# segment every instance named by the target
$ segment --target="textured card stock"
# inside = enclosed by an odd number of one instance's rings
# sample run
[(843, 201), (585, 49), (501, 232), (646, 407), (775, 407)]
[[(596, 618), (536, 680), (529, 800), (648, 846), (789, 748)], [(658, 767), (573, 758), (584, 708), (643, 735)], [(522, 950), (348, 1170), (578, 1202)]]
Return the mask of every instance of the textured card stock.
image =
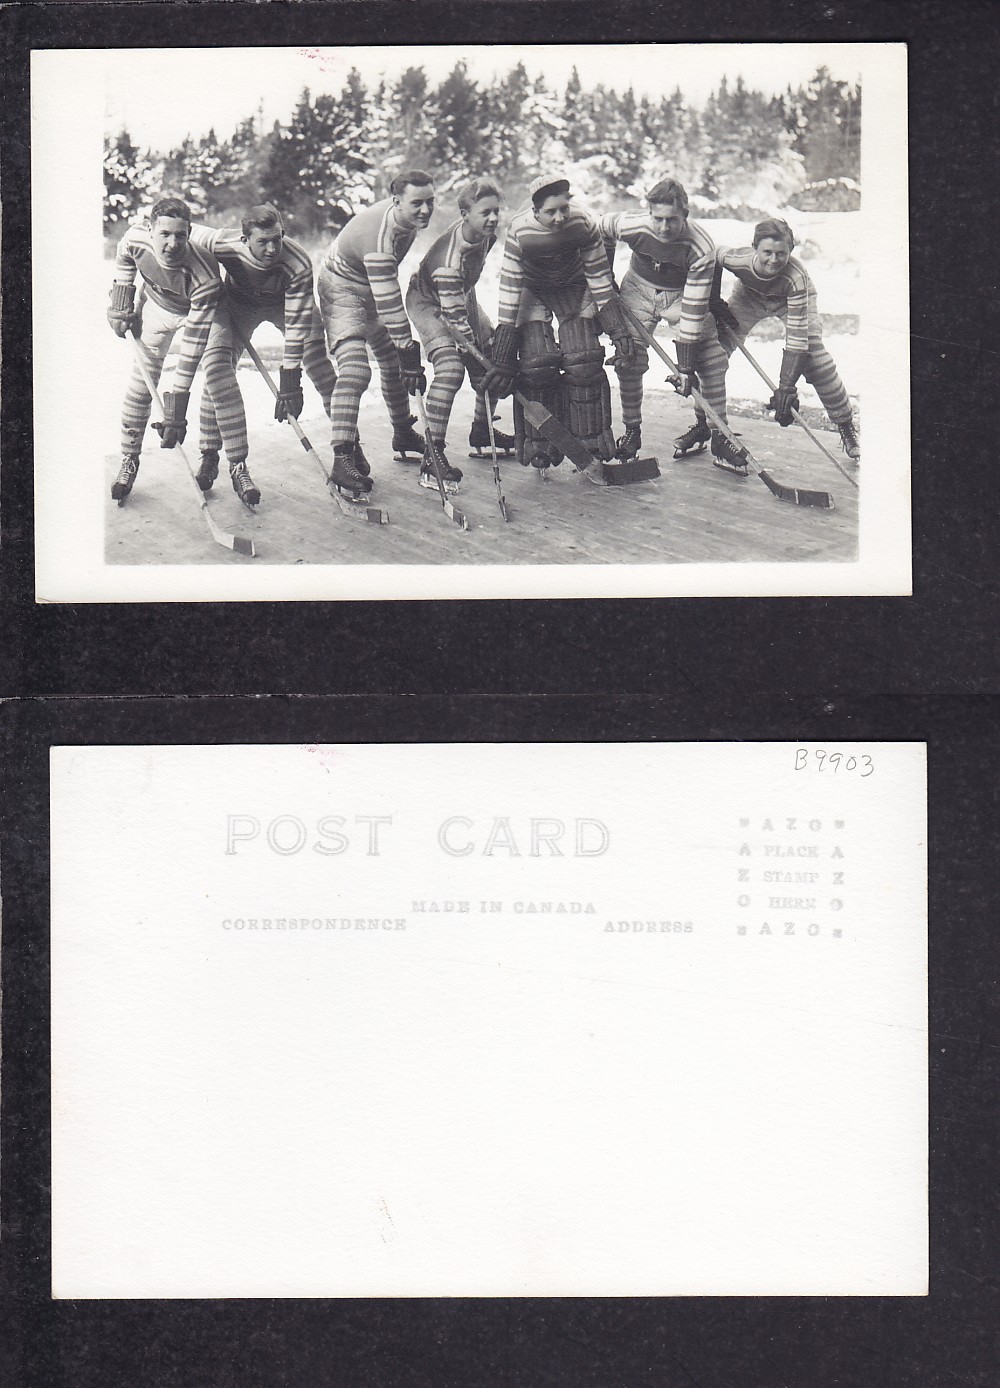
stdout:
[(57, 1298), (746, 1295), (912, 1295), (926, 1292), (926, 976), (925, 755), (923, 745), (774, 743), (58, 747), (52, 753), (53, 1293)]

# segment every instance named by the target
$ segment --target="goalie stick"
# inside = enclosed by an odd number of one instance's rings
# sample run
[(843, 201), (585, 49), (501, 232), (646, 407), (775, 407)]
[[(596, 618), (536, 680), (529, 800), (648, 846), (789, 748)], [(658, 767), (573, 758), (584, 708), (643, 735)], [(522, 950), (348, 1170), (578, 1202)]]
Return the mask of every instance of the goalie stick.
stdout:
[[(521, 406), (526, 419), (563, 454), (571, 460), (579, 472), (583, 473), (596, 485), (606, 485), (602, 463), (588, 450), (584, 444), (563, 425), (541, 403), (530, 400), (516, 389), (511, 393)], [(487, 370), (492, 365), (487, 357), (439, 312), (438, 318), (463, 349), (482, 367)], [(487, 413), (489, 414), (489, 401), (487, 401)]]
[[(322, 473), (329, 492), (341, 511), (351, 519), (377, 524), (389, 524), (389, 513), (378, 507), (350, 502), (343, 498), (336, 486), (331, 484), (329, 475), (324, 464), (296, 419), (290, 414), (287, 418), (305, 452), (313, 458)], [(233, 326), (235, 335), (252, 360), (276, 399), (279, 393), (267, 368), (249, 339), (234, 322)]]
[(433, 471), (440, 495), (441, 503), (446, 515), (463, 530), (469, 530), (469, 523), (464, 513), (453, 505), (448, 497), (443, 478), (437, 448), (432, 438), (424, 406), (423, 395), (417, 390), (414, 395), (421, 428), (424, 434)]
[[(253, 557), (256, 553), (253, 540), (224, 531), (216, 523), (209, 510), (207, 499), (198, 485), (195, 474), (181, 444), (177, 442), (175, 446), (183, 461), (198, 501), (199, 507), (213, 539), (219, 544), (235, 552)], [(143, 356), (143, 350), (137, 334), (134, 330), (127, 334), (137, 367), (152, 398), (163, 416), (163, 404), (156, 386)]]
[[(705, 414), (715, 428), (726, 436), (732, 444), (744, 453), (748, 461), (749, 470), (760, 479), (777, 499), (801, 506), (832, 510), (836, 507), (833, 497), (825, 492), (793, 487), (779, 483), (760, 467), (744, 445), (740, 444), (727, 424), (697, 390), (691, 389), (691, 399)], [(642, 339), (660, 358), (675, 377), (679, 372), (679, 368), (655, 337), (624, 303), (623, 308), (629, 320)]]

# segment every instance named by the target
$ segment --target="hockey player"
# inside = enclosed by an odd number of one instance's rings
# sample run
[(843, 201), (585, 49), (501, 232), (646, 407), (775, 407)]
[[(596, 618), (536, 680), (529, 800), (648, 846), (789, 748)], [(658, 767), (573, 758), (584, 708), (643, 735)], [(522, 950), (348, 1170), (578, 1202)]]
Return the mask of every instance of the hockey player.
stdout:
[[(334, 464), (330, 479), (352, 499), (359, 499), (372, 487), (371, 478), (362, 474), (357, 467), (357, 424), (360, 400), (372, 379), (366, 346), (371, 346), (379, 367), (382, 391), (393, 426), (393, 450), (424, 456), (424, 440), (413, 430), (407, 395), (427, 391), (419, 349), (405, 311), (398, 278), (398, 267), (419, 231), (428, 227), (434, 206), (434, 187), (428, 174), (414, 169), (394, 178), (390, 186), (391, 196), (370, 206), (347, 223), (328, 252), (319, 276), (319, 295), (329, 351), (334, 360), (337, 377), (331, 412)], [(444, 481), (459, 482), (462, 471), (447, 466)], [(425, 458), (420, 469), (424, 473), (429, 465)]]
[(755, 226), (752, 247), (718, 250), (718, 264), (733, 274), (739, 282), (727, 304), (733, 336), (742, 344), (755, 324), (771, 315), (785, 322), (785, 339), (779, 383), (768, 404), (780, 426), (786, 427), (793, 422), (791, 411), (800, 409), (796, 386), (800, 376), (813, 385), (830, 418), (838, 430), (846, 453), (853, 461), (860, 462), (860, 448), (848, 396), (833, 359), (823, 343), (815, 286), (801, 262), (791, 254), (795, 244), (794, 233), (785, 221), (770, 217)]
[[(609, 384), (604, 369), (604, 350), (598, 338), (601, 329), (611, 337), (620, 360), (631, 360), (634, 347), (606, 259), (598, 226), (588, 212), (572, 205), (569, 180), (559, 175), (541, 175), (530, 184), (531, 205), (515, 214), (508, 229), (501, 271), (499, 311), (492, 352), (492, 368), (485, 375), (482, 390), (502, 396), (510, 391), (516, 374), (523, 393), (559, 416), (564, 415), (561, 370), (565, 373), (566, 424), (598, 459), (614, 457)], [(561, 456), (528, 422), (515, 403), (515, 426), (519, 461), (542, 469), (561, 461)], [(552, 325), (553, 313), (559, 321), (558, 347)]]
[[(467, 370), (474, 387), (482, 381), (483, 371), (473, 358), (464, 355), (441, 320), (442, 316), (483, 353), (489, 354), (493, 325), (478, 303), (476, 288), (488, 254), (495, 244), (502, 196), (498, 187), (487, 179), (477, 178), (462, 188), (457, 201), (461, 216), (433, 244), (410, 281), (405, 307), (434, 372), (426, 398), (426, 411), (430, 432), (441, 457), (445, 452), (447, 428), (454, 400)], [(469, 444), (480, 456), (490, 443), (486, 398), (477, 392)], [(496, 447), (507, 454), (513, 451), (515, 439), (495, 430)], [(425, 476), (427, 485), (434, 485), (433, 476)]]
[(200, 412), (201, 458), (197, 479), (203, 491), (210, 490), (218, 475), (219, 453), (224, 441), (233, 487), (248, 505), (257, 505), (261, 497), (246, 468), (248, 445), (245, 410), (235, 368), (244, 350), (239, 334), (248, 339), (261, 323), (268, 320), (284, 334), (284, 349), (275, 419), (298, 418), (304, 406), (301, 379), (303, 365), (321, 397), (328, 414), (336, 377), (326, 350), (321, 319), (314, 299), (312, 261), (304, 249), (284, 233), (280, 212), (271, 203), (250, 207), (238, 228), (215, 230), (197, 225), (192, 228), (192, 242), (215, 255), (225, 271), (224, 286), (203, 359), (206, 385)]
[[(191, 216), (187, 204), (175, 197), (163, 197), (153, 206), (147, 223), (131, 225), (119, 242), (107, 320), (120, 338), (138, 329), (140, 349), (154, 383), (159, 381), (165, 357), (176, 334), (183, 329), (179, 358), (171, 389), (162, 393), (164, 420), (155, 426), (161, 435), (161, 447), (170, 448), (183, 441), (186, 431), (186, 416), (191, 384), (207, 343), (221, 288), (220, 270), (213, 256), (190, 243)], [(131, 493), (139, 467), (139, 457), (152, 402), (138, 365), (134, 364), (123, 406), (121, 440), (122, 462), (110, 495), (120, 503)], [(136, 308), (136, 279), (141, 278), (145, 296), (140, 309)]]
[[(716, 323), (709, 310), (715, 265), (716, 246), (703, 227), (689, 220), (687, 192), (677, 180), (665, 177), (647, 191), (646, 210), (608, 214), (599, 223), (610, 263), (619, 239), (631, 248), (631, 261), (621, 285), (622, 302), (651, 333), (662, 319), (676, 328), (675, 350), (679, 370), (678, 393), (689, 398), (693, 386), (725, 421), (726, 417), (725, 377), (729, 360), (719, 341)], [(636, 456), (640, 446), (644, 372), (648, 371), (648, 351), (640, 341), (632, 358), (616, 360), (625, 430), (617, 442), (617, 456), (623, 460)], [(713, 460), (717, 465), (745, 476), (747, 465), (742, 453), (721, 431), (710, 430), (704, 415), (696, 410), (696, 424), (675, 441), (675, 457), (702, 450), (710, 441)]]

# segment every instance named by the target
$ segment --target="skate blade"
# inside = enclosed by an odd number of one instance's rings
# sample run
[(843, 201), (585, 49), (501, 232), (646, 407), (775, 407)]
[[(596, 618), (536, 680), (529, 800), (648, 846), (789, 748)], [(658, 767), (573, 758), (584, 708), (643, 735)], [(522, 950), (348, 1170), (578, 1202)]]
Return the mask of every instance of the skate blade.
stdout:
[(697, 456), (705, 452), (707, 448), (707, 444), (703, 443), (687, 449), (675, 451), (673, 456), (675, 460), (684, 458)]
[(393, 455), (393, 461), (398, 463), (407, 464), (419, 464), (423, 459), (423, 453), (411, 455), (405, 453), (395, 452)]
[[(469, 451), (468, 457), (473, 460), (482, 460), (492, 462), (493, 458), (492, 452), (488, 449), (473, 449)], [(513, 450), (505, 450), (498, 447), (496, 451), (496, 455), (499, 460), (509, 459), (514, 456)]]
[(347, 504), (354, 506), (366, 505), (369, 493), (365, 491), (354, 493), (344, 490), (335, 483), (328, 482), (328, 488), (334, 499), (343, 501)]
[(749, 467), (740, 467), (721, 462), (713, 458), (713, 465), (720, 470), (739, 477), (744, 478), (749, 477)]
[[(434, 477), (426, 475), (421, 475), (417, 483), (423, 488), (439, 494), (438, 483)], [(459, 486), (456, 482), (446, 481), (443, 484), (445, 492), (449, 495), (454, 495), (458, 494)]]

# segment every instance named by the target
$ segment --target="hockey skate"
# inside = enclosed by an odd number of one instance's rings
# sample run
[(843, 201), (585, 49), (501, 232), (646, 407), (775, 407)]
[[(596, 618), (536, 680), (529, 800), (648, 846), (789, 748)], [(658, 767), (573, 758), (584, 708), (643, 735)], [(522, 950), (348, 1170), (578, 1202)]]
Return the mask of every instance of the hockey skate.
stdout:
[(327, 484), (352, 501), (364, 501), (367, 493), (372, 489), (371, 477), (362, 472), (357, 465), (357, 447), (356, 443), (335, 444), (333, 465)]
[(749, 461), (745, 448), (732, 442), (720, 431), (711, 430), (711, 449), (713, 465), (742, 477), (746, 477), (749, 472)]
[[(406, 463), (423, 457), (425, 441), (422, 436), (415, 431), (412, 426), (415, 422), (415, 417), (411, 416), (405, 425), (394, 425), (392, 441), (392, 445), (395, 461)], [(412, 459), (409, 455), (416, 455)]]
[[(463, 476), (462, 470), (452, 466), (447, 459), (443, 445), (436, 445), (435, 451), (441, 476), (446, 492), (455, 494)], [(438, 490), (437, 476), (432, 459), (430, 448), (426, 447), (422, 458), (418, 480), (420, 486), (434, 491)]]
[(131, 491), (139, 469), (139, 458), (135, 455), (125, 454), (122, 458), (121, 466), (111, 490), (111, 496), (121, 507)]
[(637, 457), (641, 448), (642, 441), (641, 436), (641, 426), (638, 422), (634, 424), (626, 424), (624, 434), (616, 440), (615, 457), (623, 462), (628, 461)]
[(697, 419), (694, 425), (674, 441), (674, 457), (679, 458), (687, 456), (700, 454), (713, 437), (712, 432), (706, 423)]
[(252, 511), (260, 502), (260, 491), (253, 482), (244, 460), (230, 465), (230, 476), (233, 489), (239, 500)]
[(196, 480), (200, 489), (204, 492), (210, 491), (218, 477), (220, 458), (218, 451), (207, 449), (202, 451), (198, 470), (196, 474)]
[(860, 443), (852, 420), (836, 424), (845, 453), (853, 462), (860, 463)]
[[(491, 450), (489, 428), (485, 421), (474, 420), (469, 434), (470, 458), (480, 458), (492, 461), (493, 455)], [(511, 457), (515, 450), (515, 438), (495, 429), (493, 435), (498, 457)]]
[(371, 472), (370, 464), (363, 452), (359, 433), (355, 440), (354, 465), (359, 474), (363, 477), (369, 477)]

